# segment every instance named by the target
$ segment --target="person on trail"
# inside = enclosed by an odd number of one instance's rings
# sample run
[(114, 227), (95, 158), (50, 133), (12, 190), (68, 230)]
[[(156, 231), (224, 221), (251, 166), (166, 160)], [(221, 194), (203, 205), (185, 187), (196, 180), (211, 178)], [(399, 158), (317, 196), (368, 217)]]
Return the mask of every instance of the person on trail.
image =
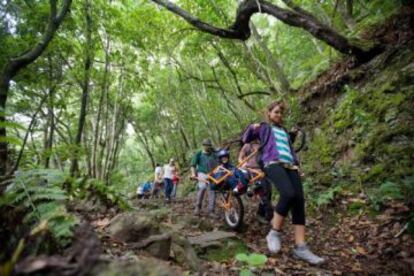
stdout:
[(175, 165), (175, 159), (173, 158), (171, 158), (169, 162), (169, 163), (164, 166), (164, 189), (166, 203), (171, 201), (171, 196), (173, 189), (173, 178), (176, 173), (177, 169)]
[(197, 180), (197, 197), (194, 212), (195, 215), (200, 215), (203, 200), (207, 189), (209, 190), (208, 201), (208, 215), (213, 218), (218, 218), (214, 213), (215, 205), (215, 192), (212, 188), (212, 184), (207, 181), (208, 177), (208, 173), (212, 171), (218, 164), (216, 153), (214, 151), (212, 143), (210, 139), (206, 139), (202, 141), (203, 149), (195, 153), (192, 158), (191, 163), (191, 179)]
[(179, 187), (177, 187), (180, 180), (180, 178), (178, 174), (178, 173), (177, 171), (174, 175), (172, 180), (173, 184), (173, 189), (171, 195), (172, 199), (175, 199), (176, 198), (177, 188)]
[[(271, 220), (273, 216), (273, 212), (271, 203), (272, 189), (271, 184), (264, 178), (257, 181), (254, 185), (255, 193), (257, 192), (260, 198), (260, 200), (257, 212), (257, 218), (260, 223), (264, 224), (268, 224)], [(259, 151), (260, 145), (260, 140), (255, 140), (250, 143), (244, 144), (239, 153), (238, 160), (239, 163), (242, 163), (244, 159), (255, 152)], [(249, 168), (257, 170), (261, 170), (261, 169), (257, 161), (257, 152), (254, 156), (249, 159), (241, 166), (241, 170), (243, 171)]]
[(151, 193), (152, 187), (152, 183), (149, 181), (148, 181), (144, 183), (139, 185), (137, 189), (137, 197), (140, 199), (145, 198), (149, 198), (149, 197)]
[(295, 257), (306, 261), (312, 264), (322, 264), (325, 260), (312, 252), (305, 242), (305, 209), (303, 189), (298, 170), (299, 168), (299, 162), (295, 152), (292, 146), (292, 140), (287, 131), (283, 126), (283, 113), (286, 109), (285, 104), (281, 101), (274, 101), (267, 108), (267, 114), (268, 123), (264, 122), (259, 124), (251, 124), (244, 133), (242, 139), (243, 143), (249, 143), (256, 139), (260, 139), (259, 163), (265, 172), (266, 178), (274, 184), (279, 192), (280, 196), (274, 211), (272, 222), (272, 228), (266, 237), (267, 244), (270, 252), (275, 253), (279, 252), (281, 245), (281, 231), (285, 218), (290, 210), (291, 213), (296, 246), (293, 251)]
[[(247, 190), (248, 180), (245, 176), (242, 171), (237, 168), (231, 163), (230, 158), (230, 152), (226, 149), (221, 149), (217, 154), (218, 159), (221, 166), (227, 170), (232, 172), (232, 175), (228, 176), (223, 182), (217, 185), (225, 185), (230, 189), (236, 194), (242, 194)], [(223, 176), (227, 172), (218, 170), (217, 172), (212, 175), (214, 178), (218, 179)]]
[(152, 193), (152, 197), (154, 198), (158, 198), (163, 185), (163, 173), (161, 165), (158, 162), (156, 165), (154, 179), (154, 183)]

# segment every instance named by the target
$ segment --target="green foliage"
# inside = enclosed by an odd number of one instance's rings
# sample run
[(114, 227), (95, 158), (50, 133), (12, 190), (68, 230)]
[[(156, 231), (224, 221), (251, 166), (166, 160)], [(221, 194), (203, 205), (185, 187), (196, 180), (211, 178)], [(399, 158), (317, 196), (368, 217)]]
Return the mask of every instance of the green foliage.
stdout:
[(241, 253), (245, 253), (249, 252), (246, 246), (241, 240), (237, 239), (227, 239), (222, 242), (220, 247), (208, 249), (204, 256), (207, 260), (211, 261), (224, 262), (230, 260), (234, 256), (237, 254)]
[(61, 187), (67, 177), (64, 173), (54, 170), (32, 170), (28, 171), (21, 171), (17, 172), (15, 177), (3, 195), (0, 199), (0, 208), (12, 207), (16, 210), (24, 212), (25, 216), (23, 220), (24, 223), (32, 226), (46, 221), (48, 230), (60, 245), (65, 246), (69, 243), (72, 237), (72, 231), (74, 226), (78, 223), (78, 219), (74, 216), (68, 213), (65, 207), (65, 202), (67, 199), (67, 193)]
[(343, 188), (340, 186), (333, 186), (324, 191), (320, 192), (320, 194), (318, 194), (315, 200), (316, 205), (319, 207), (325, 206), (333, 202), (335, 198), (335, 195), (339, 193)]
[(397, 200), (412, 199), (414, 195), (414, 176), (409, 176), (400, 181), (396, 182), (388, 181), (383, 182), (378, 188), (373, 188), (371, 192), (368, 193), (368, 196), (372, 205), (375, 210), (380, 210), (384, 203), (390, 200)]
[(267, 261), (267, 257), (266, 256), (261, 254), (253, 253), (247, 255), (246, 253), (240, 253), (235, 256), (235, 259), (241, 263), (242, 263), (243, 268), (240, 273), (239, 275), (252, 275), (250, 271), (251, 271), (252, 268), (259, 268), (264, 266)]
[(129, 204), (125, 195), (124, 195), (117, 189), (115, 185), (109, 185), (104, 182), (97, 179), (91, 179), (80, 178), (72, 180), (71, 187), (72, 193), (75, 197), (80, 199), (85, 198), (89, 199), (95, 196), (101, 199), (106, 205), (111, 206), (119, 206), (122, 210), (126, 210), (130, 208)]

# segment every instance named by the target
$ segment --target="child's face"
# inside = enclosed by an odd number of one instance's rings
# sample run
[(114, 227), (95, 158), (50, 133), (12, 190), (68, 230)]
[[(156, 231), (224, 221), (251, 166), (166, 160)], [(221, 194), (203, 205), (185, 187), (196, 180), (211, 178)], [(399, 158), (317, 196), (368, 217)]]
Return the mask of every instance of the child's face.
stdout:
[(269, 120), (273, 123), (277, 124), (281, 124), (282, 122), (283, 116), (283, 112), (282, 108), (278, 105), (268, 112), (268, 114)]
[(229, 159), (228, 157), (221, 157), (221, 162), (225, 164), (226, 163), (228, 163)]

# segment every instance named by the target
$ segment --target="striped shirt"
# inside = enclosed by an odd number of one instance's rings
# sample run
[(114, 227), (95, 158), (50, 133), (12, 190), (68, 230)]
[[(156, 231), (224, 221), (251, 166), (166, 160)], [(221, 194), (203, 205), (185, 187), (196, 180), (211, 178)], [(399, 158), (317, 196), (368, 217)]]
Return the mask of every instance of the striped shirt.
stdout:
[(290, 148), (289, 139), (289, 134), (282, 128), (274, 126), (272, 126), (272, 130), (275, 141), (276, 147), (276, 149), (279, 154), (279, 161), (290, 164), (294, 164), (294, 159)]

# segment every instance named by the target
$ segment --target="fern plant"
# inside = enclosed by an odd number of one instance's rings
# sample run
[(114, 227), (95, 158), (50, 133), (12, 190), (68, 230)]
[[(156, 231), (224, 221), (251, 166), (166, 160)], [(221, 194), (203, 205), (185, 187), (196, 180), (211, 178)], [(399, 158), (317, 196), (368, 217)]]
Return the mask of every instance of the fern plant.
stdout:
[(48, 228), (52, 235), (63, 247), (69, 243), (72, 236), (72, 229), (78, 222), (77, 218), (67, 212), (64, 203), (67, 198), (67, 194), (61, 187), (66, 178), (65, 174), (56, 170), (42, 170), (38, 169), (21, 172), (17, 172), (14, 178), (3, 195), (0, 199), (0, 208), (8, 206), (24, 212), (23, 222), (29, 225), (34, 226), (46, 220)]

